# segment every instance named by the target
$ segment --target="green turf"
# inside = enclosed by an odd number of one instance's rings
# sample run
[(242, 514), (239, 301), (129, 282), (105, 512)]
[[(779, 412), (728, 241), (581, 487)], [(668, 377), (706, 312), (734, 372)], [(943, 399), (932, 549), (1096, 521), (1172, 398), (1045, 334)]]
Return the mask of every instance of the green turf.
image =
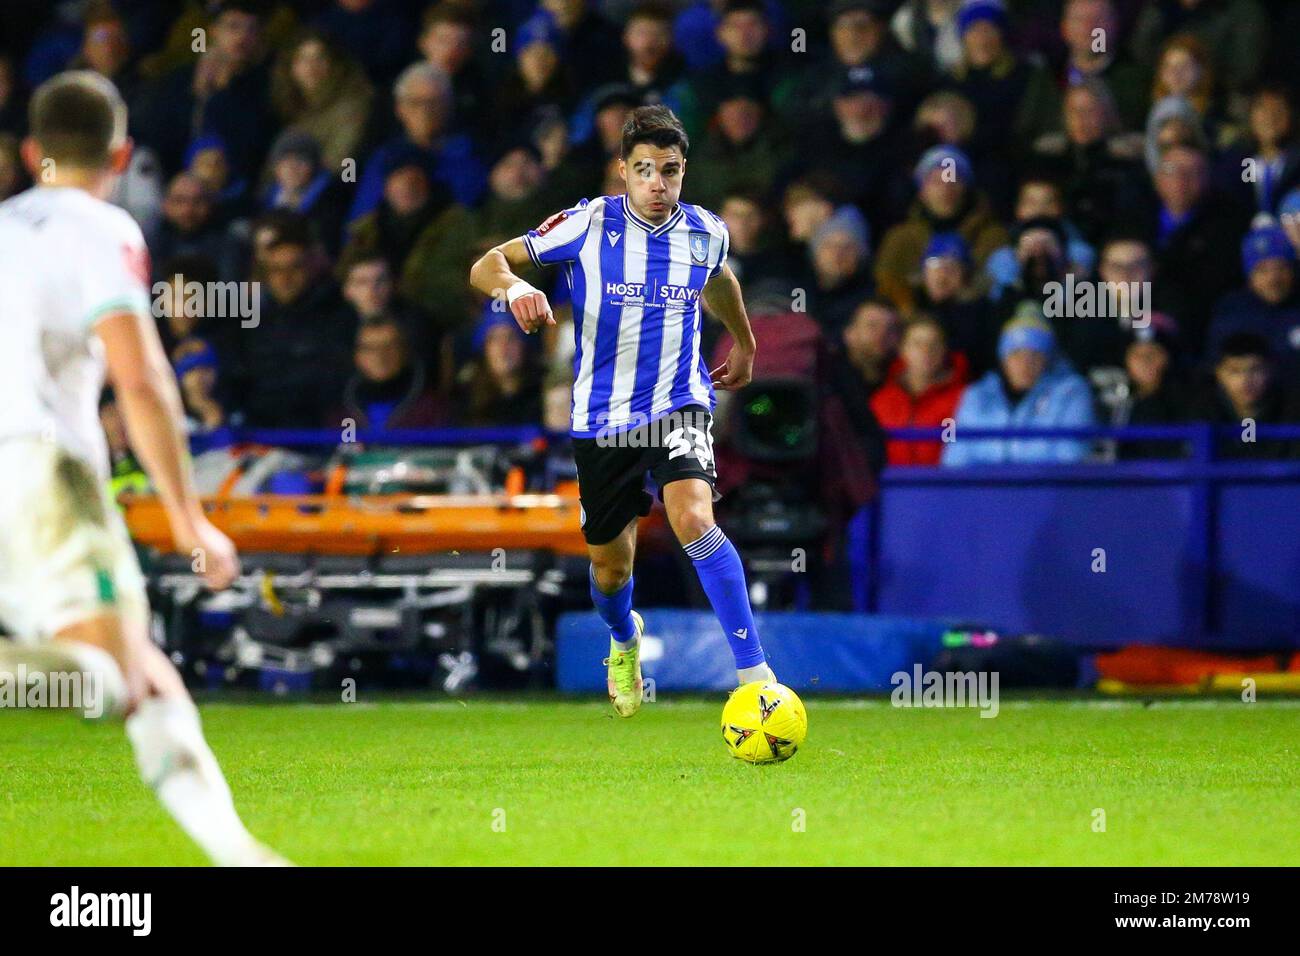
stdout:
[[(633, 721), (615, 720), (602, 702), (485, 700), (322, 705), (206, 704), (204, 724), (251, 830), (302, 864), (357, 865), (384, 864), (1300, 864), (1300, 709), (1292, 702), (1113, 703), (1004, 700), (999, 717), (981, 720), (975, 710), (904, 710), (880, 702), (809, 700), (811, 735), (802, 752), (783, 765), (752, 767), (727, 757), (718, 727), (721, 699), (649, 703)], [(138, 782), (120, 729), (50, 714), (0, 712), (0, 864), (199, 864), (203, 860)], [(1105, 833), (1092, 829), (1097, 808), (1105, 810)]]

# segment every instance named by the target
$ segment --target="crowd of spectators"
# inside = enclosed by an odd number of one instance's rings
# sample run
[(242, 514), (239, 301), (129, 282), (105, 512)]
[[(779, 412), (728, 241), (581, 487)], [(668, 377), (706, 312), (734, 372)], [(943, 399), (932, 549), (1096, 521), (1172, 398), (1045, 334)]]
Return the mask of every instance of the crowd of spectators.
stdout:
[[(113, 197), (144, 229), (161, 293), (156, 309), (193, 427), (402, 427), (531, 424), (566, 430), (573, 344), (562, 276), (530, 276), (556, 303), (559, 326), (531, 340), (467, 285), (468, 266), (480, 253), (585, 197), (622, 192), (616, 166), (620, 127), (632, 106), (664, 101), (680, 115), (691, 137), (683, 199), (715, 209), (730, 228), (730, 263), (756, 307), (808, 313), (824, 344), (819, 374), (861, 418), (886, 426), (1062, 426), (1299, 421), (1300, 347), (1300, 122), (1294, 96), (1300, 85), (1300, 4), (1276, 0), (685, 0), (673, 4), (620, 0), (88, 0), (13, 6), (0, 26), (0, 199), (28, 186), (18, 155), (28, 90), (60, 69), (86, 67), (112, 78), (129, 103), (135, 154)], [(1048, 438), (889, 444), (891, 464), (1076, 461), (1093, 453), (1089, 442)], [(256, 322), (187, 287), (257, 280)], [(1293, 443), (1224, 442), (1225, 455), (1291, 455)], [(1125, 442), (1120, 456), (1178, 455), (1177, 444)], [(722, 331), (706, 317), (706, 344)]]

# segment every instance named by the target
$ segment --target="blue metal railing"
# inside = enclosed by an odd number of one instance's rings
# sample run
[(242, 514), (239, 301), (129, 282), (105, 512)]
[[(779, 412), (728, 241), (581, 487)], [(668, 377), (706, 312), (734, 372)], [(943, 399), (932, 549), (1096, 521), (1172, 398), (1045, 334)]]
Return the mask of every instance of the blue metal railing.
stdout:
[[(1203, 424), (1102, 426), (1082, 428), (959, 428), (960, 437), (974, 439), (1058, 439), (1189, 442), (1195, 452), (1208, 452), (1203, 461), (1212, 458), (1214, 439), (1240, 437), (1240, 427)], [(563, 437), (538, 425), (476, 428), (398, 429), (361, 429), (348, 437), (357, 443), (402, 446), (446, 446), (488, 444), (526, 444), (541, 438)], [(344, 443), (339, 429), (275, 429), (222, 427), (211, 432), (195, 435), (191, 442), (207, 447), (243, 443), (288, 447), (333, 447)], [(914, 441), (942, 441), (944, 431), (940, 428), (909, 427), (885, 430), (889, 440)], [(1264, 424), (1256, 426), (1256, 439), (1261, 440), (1300, 440), (1300, 424)]]
[[(1215, 583), (1218, 573), (1216, 532), (1219, 489), (1237, 483), (1300, 483), (1300, 461), (1266, 460), (1217, 460), (1222, 441), (1241, 438), (1240, 427), (1203, 424), (1175, 425), (1101, 426), (1086, 428), (958, 428), (962, 440), (1043, 438), (1099, 441), (1182, 442), (1187, 450), (1185, 457), (1107, 462), (977, 465), (958, 467), (904, 466), (886, 468), (880, 478), (881, 488), (933, 485), (960, 487), (988, 486), (1061, 486), (1064, 494), (1071, 485), (1168, 484), (1186, 486), (1191, 494), (1187, 528), (1189, 548), (1197, 573), (1197, 590), (1203, 598), (1195, 631), (1202, 636), (1214, 634), (1218, 624)], [(360, 430), (350, 437), (359, 445), (447, 447), (492, 444), (516, 446), (564, 437), (533, 426), (494, 428), (397, 430)], [(881, 509), (879, 500), (865, 507), (850, 523), (849, 538), (855, 607), (863, 611), (876, 611), (881, 556), (880, 533)], [(240, 443), (299, 448), (333, 448), (344, 444), (339, 430), (224, 429), (192, 439), (195, 452)], [(1256, 441), (1300, 441), (1300, 424), (1256, 426)], [(904, 441), (942, 441), (943, 428), (904, 428), (887, 430), (888, 439)]]
[[(1146, 425), (1028, 428), (984, 428), (958, 427), (957, 432), (964, 439), (1062, 439), (1138, 441), (1183, 441), (1191, 443), (1193, 449), (1212, 452), (1215, 439), (1240, 438), (1241, 427), (1233, 425), (1216, 425), (1204, 423), (1172, 425)], [(907, 441), (942, 441), (945, 429), (909, 427), (885, 430), (888, 439)], [(1300, 440), (1300, 424), (1260, 424), (1255, 427), (1256, 440)]]
[(289, 448), (332, 448), (350, 443), (392, 446), (417, 446), (446, 447), (493, 444), (506, 445), (528, 444), (549, 434), (539, 426), (509, 426), (505, 427), (481, 428), (396, 429), (389, 430), (361, 429), (348, 436), (349, 441), (345, 442), (340, 429), (274, 429), (225, 427), (191, 436), (191, 448), (196, 453), (211, 449), (244, 443)]

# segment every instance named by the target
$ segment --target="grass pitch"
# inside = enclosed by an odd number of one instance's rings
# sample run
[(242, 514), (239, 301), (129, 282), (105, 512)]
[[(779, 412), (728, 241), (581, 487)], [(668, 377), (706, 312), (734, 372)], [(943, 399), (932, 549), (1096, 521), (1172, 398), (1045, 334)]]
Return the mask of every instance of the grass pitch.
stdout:
[[(1251, 865), (1300, 863), (1300, 702), (1111, 702), (1004, 699), (999, 717), (982, 720), (976, 710), (897, 710), (884, 701), (809, 700), (810, 734), (806, 746), (788, 763), (754, 768), (727, 757), (718, 726), (722, 700), (659, 700), (629, 721), (616, 720), (605, 703), (565, 700), (395, 701), (330, 705), (210, 703), (201, 707), (206, 731), (252, 831), (302, 865), (527, 865), (856, 864)], [(0, 865), (173, 865), (205, 862), (139, 782), (120, 726), (86, 724), (63, 714), (0, 711)]]

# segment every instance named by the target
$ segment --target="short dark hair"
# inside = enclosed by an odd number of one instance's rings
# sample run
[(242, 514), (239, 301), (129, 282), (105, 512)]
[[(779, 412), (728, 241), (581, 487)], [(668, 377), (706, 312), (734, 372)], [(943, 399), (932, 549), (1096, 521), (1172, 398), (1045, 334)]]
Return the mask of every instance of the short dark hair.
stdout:
[(1288, 108), (1294, 108), (1295, 98), (1292, 89), (1286, 84), (1273, 79), (1267, 78), (1250, 89), (1248, 99), (1252, 107), (1259, 98), (1272, 97), (1281, 99)]
[(217, 268), (208, 257), (200, 254), (182, 254), (171, 257), (164, 262), (159, 270), (162, 280), (169, 283), (179, 275), (185, 282), (197, 282), (205, 284), (218, 281), (219, 277)]
[(123, 17), (113, 6), (110, 0), (93, 0), (88, 5), (82, 19), (83, 27), (88, 28), (107, 23), (119, 23), (125, 25), (125, 21)]
[(229, 12), (236, 12), (257, 18), (259, 22), (264, 22), (268, 17), (269, 13), (267, 0), (223, 0), (218, 4), (213, 17), (214, 21)]
[(1220, 342), (1216, 351), (1216, 366), (1229, 358), (1256, 357), (1266, 362), (1271, 362), (1273, 354), (1268, 340), (1261, 336), (1250, 332), (1238, 332), (1227, 336)]
[(916, 311), (909, 315), (903, 321), (901, 334), (906, 335), (908, 331), (918, 327), (925, 326), (932, 327), (938, 330), (945, 346), (949, 344), (949, 334), (942, 321), (933, 313), (922, 311)]
[(387, 256), (377, 245), (366, 242), (350, 242), (344, 249), (340, 256), (335, 268), (335, 274), (340, 282), (345, 282), (353, 269), (359, 266), (376, 262), (382, 262), (387, 268), (391, 276), (394, 272), (393, 265)]
[(639, 143), (649, 143), (661, 148), (678, 147), (685, 156), (690, 142), (680, 121), (670, 108), (661, 104), (636, 107), (630, 114), (622, 130), (621, 155), (625, 159)]
[(252, 233), (255, 237), (259, 232), (266, 231), (270, 233), (264, 245), (266, 251), (285, 245), (292, 245), (310, 249), (315, 241), (311, 220), (301, 214), (284, 209), (268, 210), (255, 219), (252, 228)]
[(724, 19), (731, 14), (744, 12), (757, 14), (767, 20), (767, 11), (762, 0), (727, 0), (719, 17)]
[(864, 299), (857, 304), (854, 309), (854, 315), (866, 308), (878, 308), (892, 313), (901, 320), (902, 316), (902, 312), (898, 306), (888, 299), (881, 296), (871, 296)]
[(1016, 186), (1017, 197), (1028, 185), (1039, 185), (1048, 187), (1054, 190), (1058, 196), (1064, 197), (1065, 189), (1060, 177), (1050, 170), (1039, 167), (1030, 170), (1020, 178)]
[(1135, 243), (1140, 244), (1146, 248), (1148, 253), (1152, 252), (1152, 242), (1148, 234), (1139, 229), (1120, 226), (1105, 233), (1098, 246), (1098, 251), (1104, 254), (1105, 250), (1112, 245), (1122, 243)]
[(422, 16), (421, 27), (422, 31), (426, 31), (437, 24), (447, 23), (472, 29), (477, 25), (474, 10), (470, 5), (455, 2), (455, 0), (446, 0), (446, 2), (436, 3), (425, 10)]
[(768, 204), (768, 199), (761, 189), (755, 185), (747, 183), (740, 183), (725, 191), (719, 207), (725, 207), (726, 203), (733, 201), (741, 201), (755, 205), (765, 211)]
[(40, 145), (45, 158), (79, 168), (98, 168), (107, 163), (111, 150), (126, 139), (127, 109), (121, 95), (110, 80), (90, 70), (76, 70), (61, 73), (42, 83), (33, 94), (29, 106), (29, 122), (31, 134)]
[(359, 343), (361, 335), (365, 332), (374, 330), (391, 328), (397, 332), (399, 343), (404, 349), (410, 349), (410, 339), (409, 332), (405, 324), (395, 316), (387, 313), (358, 323), (355, 341)]
[(796, 199), (818, 198), (836, 207), (845, 201), (846, 190), (840, 179), (833, 174), (823, 170), (816, 170), (786, 184), (782, 193), (781, 200), (784, 205)]
[(627, 24), (639, 19), (648, 19), (672, 26), (675, 14), (673, 7), (662, 0), (644, 0), (632, 8), (625, 19)]

